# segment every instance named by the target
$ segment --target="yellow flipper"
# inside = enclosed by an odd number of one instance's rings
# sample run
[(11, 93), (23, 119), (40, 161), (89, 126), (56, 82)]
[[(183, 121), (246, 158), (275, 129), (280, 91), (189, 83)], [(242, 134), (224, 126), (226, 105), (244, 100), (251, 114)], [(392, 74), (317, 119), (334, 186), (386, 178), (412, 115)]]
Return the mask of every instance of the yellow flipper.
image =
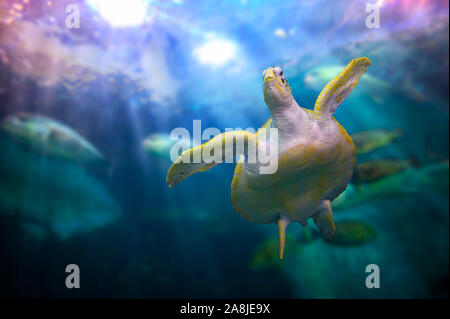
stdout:
[(333, 79), (323, 88), (316, 101), (314, 110), (319, 113), (332, 115), (338, 107), (353, 90), (361, 77), (367, 70), (371, 63), (369, 59), (365, 57), (361, 57), (352, 60), (345, 68), (342, 72)]
[(203, 172), (226, 161), (227, 160), (236, 156), (243, 155), (247, 156), (248, 150), (255, 150), (256, 154), (257, 140), (256, 134), (246, 131), (231, 131), (218, 135), (207, 142), (183, 152), (169, 169), (166, 180), (170, 188), (179, 183), (192, 174), (199, 172)]
[(319, 207), (317, 211), (313, 217), (314, 223), (318, 226), (325, 238), (329, 239), (333, 237), (336, 231), (336, 227), (334, 222), (332, 210), (330, 200), (324, 200)]
[(265, 129), (269, 128), (272, 122), (272, 117), (271, 117), (262, 125), (261, 129)]

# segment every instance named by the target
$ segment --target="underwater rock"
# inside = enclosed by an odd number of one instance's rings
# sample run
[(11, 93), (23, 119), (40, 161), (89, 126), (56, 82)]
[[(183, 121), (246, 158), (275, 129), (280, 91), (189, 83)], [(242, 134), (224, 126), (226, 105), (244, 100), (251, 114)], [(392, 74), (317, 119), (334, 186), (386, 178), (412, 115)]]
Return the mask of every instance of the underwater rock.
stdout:
[(372, 182), (383, 178), (397, 173), (411, 167), (412, 165), (411, 161), (406, 160), (392, 159), (377, 159), (358, 164), (355, 169), (354, 174), (352, 178), (352, 183), (361, 183)]
[[(448, 49), (449, 39), (448, 34), (449, 24), (448, 13), (444, 16), (430, 16), (430, 20), (420, 19), (424, 26), (418, 27), (418, 20), (414, 21), (415, 29), (409, 27), (405, 30), (396, 30), (387, 37), (375, 37), (366, 41), (358, 41), (357, 46), (346, 45), (334, 50), (336, 57), (344, 58), (349, 55), (369, 55), (377, 60), (378, 75), (387, 80), (393, 89), (396, 96), (406, 97), (414, 103), (421, 103), (429, 112), (429, 107), (448, 112), (448, 64)], [(439, 1), (428, 1), (425, 5), (436, 5)], [(429, 63), (445, 66), (446, 67), (429, 67)], [(441, 2), (446, 8), (442, 12), (448, 8), (448, 2)], [(409, 14), (413, 11), (408, 8)]]
[[(0, 210), (1, 214), (15, 216), (21, 220), (25, 229), (33, 229), (33, 233), (39, 233), (39, 237), (44, 238), (43, 231), (54, 235), (61, 239), (66, 239), (78, 233), (91, 231), (108, 224), (120, 217), (120, 210), (117, 203), (107, 190), (104, 185), (89, 175), (81, 168), (69, 162), (43, 156), (22, 148), (6, 138), (0, 138), (0, 144), (3, 156), (0, 166)], [(35, 230), (42, 227), (42, 231)]]
[(0, 130), (11, 136), (13, 140), (28, 146), (34, 150), (45, 154), (63, 158), (79, 162), (91, 162), (103, 160), (102, 154), (86, 140), (73, 130), (65, 125), (54, 120), (43, 116), (24, 113), (17, 113), (7, 117), (0, 123)]
[(349, 185), (346, 190), (332, 202), (333, 209), (338, 210), (348, 209), (360, 205), (365, 204), (378, 199), (392, 199), (397, 200), (403, 196), (409, 196), (422, 193), (424, 189), (431, 190), (443, 190), (448, 189), (449, 177), (449, 162), (426, 166), (420, 169), (412, 168), (371, 183), (361, 184), (357, 187)]
[[(50, 23), (43, 21), (51, 17), (58, 17), (65, 9), (64, 1), (54, 2), (43, 11), (27, 1), (29, 5), (23, 5), (27, 13), (27, 19), (8, 17), (2, 18), (3, 13), (11, 15), (9, 8), (11, 3), (1, 5), (0, 22), (5, 19), (9, 27), (2, 28), (0, 35), (0, 60), (15, 74), (31, 80), (42, 87), (51, 87), (62, 86), (74, 94), (84, 93), (105, 79), (109, 82), (104, 84), (112, 91), (118, 91), (127, 85), (129, 90), (136, 94), (140, 94), (143, 101), (150, 101), (166, 105), (175, 101), (176, 96), (181, 86), (179, 81), (171, 74), (165, 52), (171, 48), (166, 32), (154, 32), (151, 39), (142, 34), (146, 49), (130, 58), (130, 54), (136, 51), (136, 39), (132, 37), (122, 36), (107, 40), (97, 36), (98, 29), (106, 26), (100, 21), (85, 19), (83, 27), (78, 29), (79, 33), (74, 35), (64, 24), (65, 15), (60, 23)], [(31, 11), (37, 11), (33, 13), (34, 19), (28, 17)], [(126, 82), (117, 84), (123, 78)], [(122, 44), (116, 47), (117, 40)], [(0, 0), (2, 4), (6, 0)]]
[(356, 149), (356, 153), (359, 155), (365, 154), (373, 151), (379, 148), (392, 144), (395, 140), (403, 135), (402, 131), (399, 129), (392, 131), (381, 129), (376, 129), (374, 130), (366, 131), (352, 134), (351, 136)]

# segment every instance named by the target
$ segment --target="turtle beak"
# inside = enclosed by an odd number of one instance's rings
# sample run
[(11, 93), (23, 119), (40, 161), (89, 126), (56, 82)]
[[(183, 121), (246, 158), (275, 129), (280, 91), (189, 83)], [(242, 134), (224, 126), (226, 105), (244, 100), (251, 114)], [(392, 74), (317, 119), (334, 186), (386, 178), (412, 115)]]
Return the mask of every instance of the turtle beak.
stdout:
[(275, 75), (273, 67), (270, 67), (263, 71), (263, 81), (264, 85), (265, 85), (275, 80), (278, 84), (279, 86), (283, 87), (284, 85), (280, 78)]
[(283, 95), (286, 95), (286, 93), (283, 88), (284, 88), (284, 85), (280, 79), (275, 75), (274, 70), (271, 66), (263, 72), (263, 80), (264, 94), (266, 94), (267, 86), (268, 88), (270, 83), (274, 82), (274, 85), (271, 86), (274, 87)]
[(273, 68), (269, 68), (263, 71), (263, 83), (266, 84), (271, 82), (276, 79), (275, 72), (274, 74)]

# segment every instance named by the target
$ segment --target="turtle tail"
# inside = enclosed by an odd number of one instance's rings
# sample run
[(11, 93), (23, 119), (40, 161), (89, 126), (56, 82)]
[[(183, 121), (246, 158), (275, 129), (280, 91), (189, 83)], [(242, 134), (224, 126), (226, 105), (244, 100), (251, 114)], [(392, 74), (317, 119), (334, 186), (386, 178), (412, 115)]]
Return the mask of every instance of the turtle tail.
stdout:
[(281, 215), (278, 221), (278, 232), (279, 252), (279, 259), (283, 259), (284, 252), (286, 241), (286, 229), (291, 220), (285, 215)]

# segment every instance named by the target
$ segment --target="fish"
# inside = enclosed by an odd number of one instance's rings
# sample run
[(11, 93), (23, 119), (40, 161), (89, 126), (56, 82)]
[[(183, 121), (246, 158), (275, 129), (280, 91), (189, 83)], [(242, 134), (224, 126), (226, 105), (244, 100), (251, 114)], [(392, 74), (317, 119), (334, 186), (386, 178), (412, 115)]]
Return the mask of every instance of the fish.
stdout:
[(0, 147), (2, 151), (2, 159), (0, 165), (0, 213), (5, 217), (15, 218), (22, 224), (24, 229), (45, 238), (44, 234), (60, 240), (66, 240), (78, 234), (89, 232), (104, 227), (117, 220), (121, 215), (121, 208), (103, 183), (91, 176), (81, 167), (72, 162), (46, 156), (22, 147), (3, 136), (0, 140)]
[(377, 149), (391, 144), (397, 139), (403, 135), (402, 129), (396, 129), (392, 131), (387, 130), (383, 129), (373, 129), (375, 130), (364, 131), (352, 134), (351, 136), (355, 145), (356, 153), (358, 155), (366, 154), (372, 152)]
[[(323, 66), (315, 67), (307, 71), (306, 72), (303, 78), (303, 81), (306, 87), (317, 91), (321, 90), (323, 86), (331, 80), (344, 69), (345, 66), (341, 65), (329, 65), (327, 66)], [(387, 89), (390, 89), (390, 84), (376, 77), (369, 74), (365, 74), (365, 75), (360, 81), (362, 86), (370, 90), (362, 90), (369, 94), (374, 101), (378, 103), (383, 103), (382, 97)], [(354, 93), (358, 95), (358, 92)]]
[(433, 164), (419, 168), (410, 168), (398, 173), (370, 183), (366, 183), (356, 186), (349, 184), (346, 190), (331, 203), (334, 210), (344, 210), (370, 203), (376, 200), (383, 199), (391, 199), (395, 200), (407, 196), (412, 196), (420, 194), (425, 190), (432, 191), (448, 191), (449, 177), (449, 163), (443, 163)]
[(170, 152), (170, 150), (175, 143), (176, 142), (171, 140), (168, 134), (156, 133), (152, 134), (143, 140), (142, 144), (142, 148), (146, 151), (152, 154), (157, 156), (166, 157)]
[(336, 232), (334, 237), (330, 239), (327, 239), (322, 236), (320, 232), (313, 228), (307, 227), (304, 228), (300, 235), (299, 242), (303, 244), (310, 244), (317, 240), (323, 240), (327, 245), (349, 247), (354, 247), (364, 245), (373, 241), (377, 238), (378, 234), (375, 228), (369, 224), (359, 220), (349, 219), (347, 220), (339, 220), (335, 222), (336, 228)]
[(330, 245), (341, 246), (358, 246), (363, 245), (369, 243), (373, 241), (377, 238), (377, 233), (376, 229), (369, 224), (361, 221), (355, 220), (341, 220), (336, 223), (336, 232), (334, 237), (330, 239), (324, 239), (325, 243)]
[(8, 116), (0, 122), (0, 131), (5, 133), (15, 141), (32, 149), (42, 154), (53, 156), (70, 160), (80, 163), (88, 163), (104, 161), (104, 157), (94, 146), (72, 129), (65, 125), (57, 121), (44, 116), (26, 113), (17, 113)]
[[(385, 103), (386, 91), (390, 91), (391, 93), (409, 97), (418, 102), (424, 102), (426, 99), (424, 95), (415, 83), (410, 73), (408, 73), (401, 80), (394, 83), (390, 83), (370, 74), (366, 74), (360, 81), (362, 90), (360, 90), (354, 94), (363, 94), (369, 96), (375, 103), (380, 104)], [(328, 83), (333, 77), (341, 71), (344, 66), (340, 65), (329, 65), (327, 66), (322, 66), (313, 68), (307, 71), (303, 77), (303, 82), (307, 87), (318, 91), (322, 88), (324, 84)]]
[[(280, 260), (278, 253), (278, 237), (269, 238), (258, 246), (253, 253), (249, 263), (249, 269), (253, 271), (258, 271), (273, 268), (281, 267), (283, 264), (283, 260)], [(289, 256), (290, 255), (297, 252), (301, 250), (301, 245), (295, 241), (293, 237), (287, 234), (286, 239), (286, 249), (290, 252)]]
[(351, 182), (354, 184), (372, 182), (383, 178), (397, 173), (409, 168), (413, 165), (411, 160), (390, 159), (375, 159), (358, 164), (355, 168), (353, 176)]
[(169, 134), (158, 133), (154, 133), (145, 138), (142, 143), (142, 148), (148, 153), (154, 156), (162, 158), (166, 158), (166, 159), (171, 157), (171, 152), (174, 146), (178, 143), (179, 148), (175, 149), (179, 151), (175, 155), (175, 159), (181, 154), (180, 150), (181, 151), (191, 148), (190, 141), (188, 142), (181, 140), (180, 141), (171, 139)]

